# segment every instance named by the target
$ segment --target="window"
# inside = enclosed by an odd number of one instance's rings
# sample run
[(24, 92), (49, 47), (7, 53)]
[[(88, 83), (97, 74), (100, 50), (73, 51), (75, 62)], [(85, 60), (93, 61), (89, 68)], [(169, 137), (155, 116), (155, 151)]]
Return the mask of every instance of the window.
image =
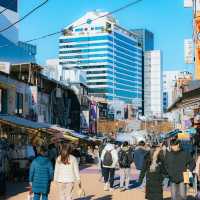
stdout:
[(16, 96), (16, 114), (21, 115), (23, 112), (23, 94), (19, 93), (17, 93)]

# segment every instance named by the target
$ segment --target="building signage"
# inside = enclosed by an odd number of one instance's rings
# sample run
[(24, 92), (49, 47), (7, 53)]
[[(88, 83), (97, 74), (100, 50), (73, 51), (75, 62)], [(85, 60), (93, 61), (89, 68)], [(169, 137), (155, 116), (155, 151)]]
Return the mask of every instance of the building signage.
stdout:
[(8, 62), (0, 62), (0, 71), (8, 74), (10, 73), (10, 63)]
[(184, 7), (187, 8), (191, 8), (193, 5), (193, 0), (184, 0)]
[(186, 64), (192, 64), (194, 63), (193, 48), (193, 40), (191, 39), (185, 39), (184, 42), (184, 59)]

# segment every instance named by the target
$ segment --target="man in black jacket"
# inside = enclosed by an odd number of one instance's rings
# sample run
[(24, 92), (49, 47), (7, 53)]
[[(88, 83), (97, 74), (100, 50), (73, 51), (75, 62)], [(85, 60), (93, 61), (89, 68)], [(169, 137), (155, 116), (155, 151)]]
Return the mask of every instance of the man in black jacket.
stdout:
[(184, 182), (183, 173), (187, 171), (188, 170), (193, 171), (195, 167), (195, 161), (190, 154), (187, 153), (182, 150), (180, 146), (180, 142), (178, 140), (174, 139), (173, 139), (170, 144), (171, 144), (171, 151), (166, 153), (165, 162), (166, 170), (168, 174), (170, 182), (171, 182), (171, 190), (172, 200), (186, 200), (186, 185)]
[[(118, 154), (118, 157), (120, 169), (120, 185), (121, 191), (124, 191), (129, 189), (130, 173), (131, 163), (132, 165), (133, 159), (133, 151), (131, 147), (130, 149), (128, 142), (124, 142)], [(125, 183), (125, 188), (124, 185), (124, 181)]]

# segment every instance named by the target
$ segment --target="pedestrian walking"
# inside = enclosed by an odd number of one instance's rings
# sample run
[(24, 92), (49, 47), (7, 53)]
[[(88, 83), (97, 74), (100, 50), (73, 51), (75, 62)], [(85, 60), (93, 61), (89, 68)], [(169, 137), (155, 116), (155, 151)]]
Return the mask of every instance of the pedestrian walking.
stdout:
[(146, 176), (146, 189), (145, 193), (146, 199), (151, 200), (163, 200), (163, 185), (162, 185), (164, 177), (165, 172), (164, 169), (163, 155), (161, 150), (159, 146), (153, 146), (150, 151), (150, 152), (147, 153), (144, 159), (143, 167), (140, 174), (139, 181), (138, 181), (141, 185), (145, 176)]
[[(104, 173), (104, 184), (105, 182), (104, 189), (105, 191), (110, 190), (112, 193), (114, 184), (115, 169), (118, 162), (118, 155), (116, 150), (114, 144), (108, 143), (103, 150), (101, 157)], [(110, 182), (110, 186), (109, 184)]]
[(98, 180), (102, 181), (103, 180), (104, 182), (104, 171), (103, 164), (101, 158), (102, 153), (106, 145), (106, 141), (105, 138), (99, 147), (99, 151), (100, 165), (100, 172), (101, 170), (100, 175), (100, 179)]
[(170, 143), (171, 147), (171, 151), (170, 152), (166, 152), (165, 161), (165, 165), (169, 179), (171, 183), (171, 192), (172, 200), (186, 200), (186, 192), (187, 194), (186, 188), (186, 184), (184, 181), (184, 173), (188, 171), (188, 170), (192, 172), (194, 170), (195, 166), (195, 162), (191, 155), (188, 153), (182, 150), (180, 143), (177, 139), (173, 139)]
[(143, 167), (144, 158), (146, 155), (148, 151), (147, 151), (145, 147), (145, 143), (144, 141), (140, 141), (134, 152), (134, 161), (136, 168), (138, 171), (139, 174), (142, 169)]
[(72, 146), (69, 144), (64, 144), (62, 147), (60, 156), (57, 158), (55, 168), (54, 179), (56, 182), (58, 186), (59, 192), (59, 200), (72, 200), (72, 193), (75, 183), (77, 182), (79, 186), (79, 194), (81, 195), (84, 193), (82, 188), (81, 183), (79, 171), (79, 168), (77, 160), (72, 154)]
[(32, 189), (33, 194), (34, 192), (34, 196), (33, 200), (40, 200), (42, 197), (42, 200), (48, 200), (48, 196), (50, 188), (50, 184), (53, 177), (53, 167), (51, 162), (47, 157), (47, 148), (44, 146), (40, 146), (38, 149), (38, 157), (34, 159), (31, 165), (30, 169), (29, 178), (29, 182)]
[[(133, 161), (133, 152), (131, 148), (129, 146), (128, 141), (124, 142), (121, 149), (118, 154), (119, 161), (120, 173), (120, 187), (121, 191), (124, 191), (129, 189), (130, 175), (131, 169), (131, 165)], [(125, 182), (125, 187), (124, 185)]]

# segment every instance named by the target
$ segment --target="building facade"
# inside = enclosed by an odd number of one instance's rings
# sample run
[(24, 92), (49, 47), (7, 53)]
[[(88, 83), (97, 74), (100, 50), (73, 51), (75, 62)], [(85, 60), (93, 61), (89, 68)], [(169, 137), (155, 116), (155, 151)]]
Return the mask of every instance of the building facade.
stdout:
[(35, 46), (30, 44), (19, 41), (19, 33), (18, 24), (15, 25), (6, 30), (4, 30), (19, 19), (18, 10), (18, 0), (14, 0), (13, 2), (4, 0), (0, 0), (0, 9), (1, 11), (6, 10), (0, 14), (0, 61), (13, 63), (34, 62), (35, 62), (36, 48)]
[(142, 100), (142, 50), (139, 46), (137, 40), (132, 33), (120, 27), (116, 21), (112, 16), (100, 17), (106, 14), (105, 12), (89, 12), (85, 15), (66, 28), (59, 41), (60, 45), (60, 50), (59, 55), (60, 63), (63, 67), (63, 70), (67, 70), (74, 67), (79, 67), (87, 73), (87, 84), (89, 87), (89, 93), (93, 96), (102, 97), (109, 100), (119, 99), (129, 103), (136, 102), (140, 107)]
[(172, 71), (163, 71), (163, 112), (166, 113), (169, 106), (171, 106), (173, 102), (173, 91), (175, 86), (176, 80), (180, 74), (180, 71), (170, 70)]
[(133, 32), (136, 36), (137, 37), (140, 44), (144, 52), (145, 51), (150, 51), (154, 50), (154, 34), (150, 31), (146, 29), (132, 29), (131, 32)]
[(163, 95), (162, 88), (162, 73), (163, 75), (162, 68), (163, 70), (162, 63), (162, 55), (161, 51), (157, 50), (153, 50), (155, 51), (149, 51), (145, 52), (144, 59), (144, 112), (145, 116), (162, 117), (162, 93)]
[(146, 29), (132, 29), (131, 32), (137, 37), (139, 44), (142, 48), (142, 115), (144, 115), (144, 54), (146, 51), (150, 51), (154, 50), (154, 34), (150, 31)]

